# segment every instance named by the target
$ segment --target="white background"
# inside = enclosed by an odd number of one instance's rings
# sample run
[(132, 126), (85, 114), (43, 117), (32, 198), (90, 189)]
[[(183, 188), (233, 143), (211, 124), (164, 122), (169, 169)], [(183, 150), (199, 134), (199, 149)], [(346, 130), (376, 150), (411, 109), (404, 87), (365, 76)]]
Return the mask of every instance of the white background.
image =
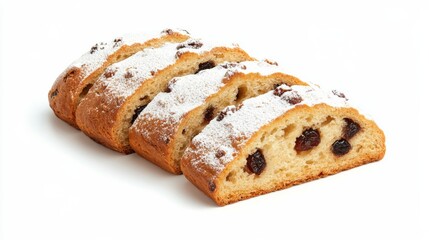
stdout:
[[(1, 91), (0, 239), (21, 239), (152, 239), (156, 238), (221, 239), (326, 239), (429, 239), (429, 196), (428, 192), (429, 158), (422, 153), (427, 147), (429, 136), (426, 129), (427, 95), (424, 84), (428, 82), (429, 50), (429, 9), (425, 1), (301, 1), (282, 4), (267, 0), (251, 3), (223, 1), (113, 1), (15, 1), (1, 1)], [(340, 89), (361, 109), (370, 114), (385, 132), (387, 139), (387, 153), (384, 160), (330, 177), (224, 207), (217, 207), (182, 176), (172, 176), (133, 154), (125, 156), (104, 148), (55, 117), (48, 105), (47, 94), (56, 77), (65, 67), (99, 41), (107, 41), (124, 34), (150, 30), (161, 30), (167, 27), (182, 27), (199, 37), (237, 42), (253, 56), (276, 60), (292, 74), (325, 87)]]

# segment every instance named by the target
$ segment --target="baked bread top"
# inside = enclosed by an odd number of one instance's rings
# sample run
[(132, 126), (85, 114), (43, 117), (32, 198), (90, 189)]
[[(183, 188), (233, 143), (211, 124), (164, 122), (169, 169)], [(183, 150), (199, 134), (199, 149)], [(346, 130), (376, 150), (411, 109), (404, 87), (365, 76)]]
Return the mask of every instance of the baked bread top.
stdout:
[[(140, 121), (159, 121), (157, 128), (168, 128), (172, 131), (159, 131), (165, 134), (172, 133), (186, 113), (195, 108), (203, 104), (208, 97), (216, 93), (228, 83), (229, 79), (235, 75), (242, 74), (248, 74), (252, 73), (256, 75), (265, 76), (281, 72), (281, 67), (261, 61), (247, 61), (239, 63), (225, 63), (208, 70), (203, 71), (195, 75), (189, 75), (172, 79), (169, 83), (167, 92), (160, 93), (153, 99), (152, 103), (148, 105), (137, 119), (133, 126), (137, 126)], [(136, 128), (135, 131), (145, 135), (153, 131), (152, 129), (142, 128)], [(157, 137), (168, 140), (169, 136), (165, 135)], [(301, 83), (297, 79), (296, 83)]]
[(176, 29), (167, 29), (157, 33), (143, 33), (128, 35), (121, 37), (116, 38), (112, 41), (108, 42), (99, 42), (92, 46), (90, 50), (72, 63), (70, 65), (67, 69), (76, 68), (81, 68), (81, 78), (84, 79), (90, 75), (93, 71), (101, 67), (113, 53), (120, 49), (123, 45), (132, 46), (136, 44), (141, 44), (149, 40), (163, 37), (164, 36), (174, 34), (178, 34), (182, 35), (189, 36), (189, 34), (186, 30)]
[(219, 63), (227, 60), (236, 61), (250, 60), (252, 58), (235, 44), (222, 44), (212, 45), (197, 39), (190, 39), (181, 43), (167, 43), (157, 48), (148, 48), (122, 61), (112, 65), (106, 69), (77, 108), (76, 117), (77, 124), (83, 132), (95, 140), (117, 151), (128, 153), (132, 152), (128, 140), (128, 129), (146, 105), (160, 92), (165, 91), (168, 81), (175, 77), (190, 74), (204, 69), (213, 67)]
[(256, 96), (271, 90), (277, 86), (283, 84), (291, 85), (298, 84), (305, 84), (295, 77), (282, 73), (281, 67), (260, 61), (247, 61), (238, 63), (227, 62), (195, 74), (173, 78), (169, 83), (166, 91), (158, 94), (136, 119), (130, 130), (130, 143), (135, 152), (168, 171), (180, 175), (180, 162), (183, 152), (190, 142), (193, 136), (199, 133), (205, 125), (225, 107), (229, 105), (238, 105), (245, 99)]
[(301, 86), (297, 85), (291, 86), (282, 85), (274, 90), (260, 96), (246, 100), (241, 107), (237, 107), (231, 106), (224, 109), (217, 118), (212, 120), (200, 134), (194, 137), (190, 147), (185, 152), (183, 158), (190, 162), (196, 171), (201, 171), (202, 174), (209, 174), (214, 179), (218, 174), (224, 170), (226, 165), (236, 157), (242, 145), (246, 143), (249, 138), (262, 127), (268, 124), (288, 111), (301, 105), (313, 106), (319, 104), (326, 104), (333, 107), (345, 108), (350, 107), (347, 99), (340, 93), (336, 91), (325, 91), (314, 85), (308, 86)]
[(82, 98), (84, 98), (94, 82), (103, 72), (105, 68), (114, 63), (122, 60), (137, 52), (149, 47), (156, 47), (168, 42), (181, 42), (189, 38), (188, 32), (181, 30), (175, 30), (167, 29), (159, 33), (131, 35), (117, 38), (110, 42), (101, 42), (96, 44), (86, 53), (78, 59), (73, 62), (64, 72), (59, 75), (48, 94), (49, 103), (55, 114), (61, 119), (73, 126), (77, 128), (75, 120), (75, 111)]

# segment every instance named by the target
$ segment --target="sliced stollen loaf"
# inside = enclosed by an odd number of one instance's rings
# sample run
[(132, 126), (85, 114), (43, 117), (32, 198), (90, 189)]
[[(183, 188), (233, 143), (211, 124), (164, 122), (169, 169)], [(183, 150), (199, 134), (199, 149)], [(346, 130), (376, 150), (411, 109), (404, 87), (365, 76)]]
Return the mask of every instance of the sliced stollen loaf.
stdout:
[(246, 100), (240, 107), (230, 107), (225, 109), (221, 118), (212, 120), (200, 134), (195, 137), (185, 152), (181, 161), (183, 174), (195, 185), (219, 205), (224, 205), (326, 176), (383, 158), (385, 151), (385, 139), (383, 133), (374, 122), (365, 118), (355, 109), (350, 107), (344, 95), (335, 91), (326, 92), (315, 86), (287, 86), (283, 85), (261, 96)]
[(114, 63), (122, 60), (148, 47), (157, 47), (167, 42), (182, 42), (189, 38), (188, 32), (181, 30), (176, 30), (166, 29), (160, 33), (154, 34), (141, 34), (134, 36), (127, 36), (114, 39), (112, 42), (102, 43), (98, 43), (92, 47), (89, 51), (71, 64), (64, 72), (60, 74), (50, 90), (48, 95), (50, 106), (58, 117), (73, 126), (77, 127), (75, 120), (75, 112), (80, 100), (84, 97), (95, 81), (104, 71), (107, 67)]
[(128, 133), (129, 128), (142, 110), (158, 93), (166, 90), (168, 81), (177, 76), (192, 74), (205, 69), (211, 68), (222, 62), (229, 61), (239, 62), (253, 59), (236, 45), (224, 46), (217, 46), (208, 44), (196, 39), (190, 39), (182, 43), (167, 43), (158, 48), (148, 48), (128, 58), (109, 67), (95, 83), (86, 96), (79, 105), (76, 112), (76, 122), (83, 132), (96, 141), (114, 150), (125, 153), (131, 153), (132, 149), (129, 144)]
[(158, 94), (136, 119), (129, 132), (130, 144), (135, 152), (171, 173), (180, 174), (180, 160), (184, 151), (192, 139), (196, 135), (226, 106), (239, 104), (246, 99), (269, 91), (282, 84), (292, 85), (304, 83), (294, 77), (281, 73), (279, 67), (266, 62), (252, 61), (237, 63), (224, 63), (214, 68), (202, 71), (196, 74), (174, 78), (169, 82), (168, 91)]

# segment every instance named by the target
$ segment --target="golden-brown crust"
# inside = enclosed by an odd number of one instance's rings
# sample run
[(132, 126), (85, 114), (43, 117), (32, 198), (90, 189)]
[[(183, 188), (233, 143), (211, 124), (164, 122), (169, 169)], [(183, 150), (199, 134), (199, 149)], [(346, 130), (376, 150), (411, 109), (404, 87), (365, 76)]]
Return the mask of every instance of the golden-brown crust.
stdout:
[[(169, 76), (172, 72), (177, 74), (178, 69), (183, 68), (179, 75), (185, 75), (191, 73), (188, 65), (197, 66), (203, 59), (208, 58), (217, 64), (226, 61), (236, 61), (253, 60), (249, 55), (239, 48), (215, 47), (211, 51), (200, 54), (192, 52), (186, 52), (180, 55), (174, 64), (156, 72), (151, 78), (145, 80), (132, 95), (124, 99), (119, 96), (112, 96), (112, 94), (106, 94), (106, 85), (101, 81), (97, 81), (85, 98), (78, 107), (76, 113), (76, 121), (81, 130), (86, 134), (100, 143), (113, 150), (124, 153), (129, 153), (133, 152), (131, 146), (121, 138), (118, 133), (122, 127), (122, 123), (124, 119), (127, 106), (137, 101), (142, 96), (146, 95), (146, 88), (154, 82), (161, 85), (161, 91), (166, 89), (168, 80), (164, 76)], [(152, 99), (145, 99), (149, 101)], [(128, 142), (128, 135), (126, 140)]]
[(82, 97), (80, 93), (87, 92), (99, 75), (109, 66), (119, 60), (122, 60), (124, 55), (128, 56), (147, 47), (156, 47), (166, 42), (182, 42), (190, 37), (173, 31), (169, 31), (168, 34), (161, 36), (158, 38), (151, 39), (143, 43), (137, 43), (130, 45), (124, 45), (122, 46), (108, 57), (102, 65), (86, 76), (83, 74), (84, 70), (80, 67), (73, 66), (68, 68), (62, 73), (57, 78), (48, 94), (49, 103), (57, 117), (61, 119), (77, 129), (78, 127), (75, 118), (75, 113), (78, 105)]
[[(175, 174), (180, 174), (182, 173), (180, 165), (176, 165), (173, 152), (179, 137), (181, 129), (188, 129), (187, 123), (193, 119), (199, 117), (197, 114), (200, 107), (198, 107), (186, 113), (179, 122), (172, 123), (162, 119), (154, 118), (136, 122), (130, 132), (130, 143), (135, 152), (169, 172)], [(205, 100), (205, 104), (221, 97), (223, 91), (225, 91), (231, 87), (235, 81), (268, 81), (272, 82), (273, 86), (284, 84), (291, 85), (307, 85), (307, 84), (292, 76), (278, 72), (265, 76), (255, 73), (250, 73), (246, 75), (240, 72), (239, 72), (229, 77), (224, 86)], [(146, 129), (144, 134), (138, 133), (139, 129)], [(188, 104), (186, 101), (182, 104)], [(220, 109), (224, 109), (223, 105)], [(218, 106), (213, 107), (218, 108)]]
[(58, 76), (51, 89), (49, 92), (48, 97), (50, 106), (53, 110), (56, 116), (69, 124), (74, 127), (78, 128), (75, 122), (73, 111), (75, 92), (77, 87), (82, 80), (82, 73), (81, 68), (73, 67), (66, 70)]
[[(134, 131), (130, 131), (129, 134), (130, 139), (134, 139), (130, 143), (133, 150), (138, 154), (144, 158), (150, 161), (156, 165), (169, 172), (175, 174), (179, 174), (181, 173), (180, 169), (176, 169), (165, 159), (171, 158), (170, 140), (162, 139), (159, 134), (151, 134), (150, 137), (152, 141), (146, 141), (147, 138), (138, 133)], [(138, 128), (156, 128), (157, 124), (162, 124), (164, 123), (151, 122), (146, 125), (142, 126), (138, 126)]]
[[(226, 175), (230, 170), (236, 160), (244, 157), (239, 150), (245, 147), (235, 148), (238, 152), (234, 159), (227, 164), (220, 173), (206, 164), (199, 162), (195, 162), (195, 159), (199, 159), (202, 157), (194, 151), (189, 151), (190, 154), (185, 155), (181, 162), (182, 171), (186, 178), (190, 181), (209, 197), (213, 199), (219, 206), (223, 206), (232, 203), (289, 187), (331, 175), (365, 164), (383, 159), (386, 150), (385, 143), (385, 137), (383, 131), (372, 121), (366, 119), (358, 113), (357, 109), (349, 108), (333, 108), (325, 104), (320, 104), (312, 107), (309, 107), (304, 105), (295, 107), (273, 121), (269, 124), (262, 127), (257, 132), (263, 132), (272, 125), (279, 124), (285, 119), (293, 115), (295, 112), (302, 111), (309, 113), (316, 108), (322, 111), (331, 111), (344, 116), (350, 116), (359, 117), (358, 120), (365, 125), (365, 127), (371, 129), (374, 133), (372, 138), (377, 140), (377, 152), (370, 152), (359, 155), (354, 158), (347, 160), (350, 164), (344, 164), (321, 170), (320, 173), (306, 176), (304, 172), (302, 179), (291, 180), (279, 182), (273, 187), (269, 189), (256, 189), (251, 192), (237, 194), (228, 198), (223, 198), (218, 194), (219, 186), (222, 186), (222, 180), (226, 179)], [(251, 145), (256, 139), (256, 133), (248, 139), (244, 139), (245, 145)], [(196, 149), (195, 145), (191, 144), (190, 149)]]

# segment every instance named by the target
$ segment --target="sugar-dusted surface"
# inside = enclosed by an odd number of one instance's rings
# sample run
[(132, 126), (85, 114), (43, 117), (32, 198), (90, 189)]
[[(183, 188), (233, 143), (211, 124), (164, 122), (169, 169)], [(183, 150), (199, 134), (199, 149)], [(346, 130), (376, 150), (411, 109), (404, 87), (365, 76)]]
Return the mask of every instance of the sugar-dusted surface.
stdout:
[(143, 43), (151, 39), (161, 37), (167, 34), (171, 34), (172, 32), (176, 32), (184, 35), (188, 35), (188, 32), (184, 30), (178, 29), (170, 30), (172, 29), (167, 29), (163, 31), (155, 33), (146, 33), (134, 34), (116, 38), (112, 41), (108, 42), (103, 42), (97, 43), (90, 48), (89, 51), (73, 62), (67, 69), (74, 67), (82, 68), (83, 72), (83, 79), (84, 79), (105, 62), (109, 56), (125, 45), (132, 45), (138, 43)]
[[(196, 151), (200, 158), (194, 159), (192, 163), (197, 170), (204, 171), (198, 168), (198, 164), (208, 165), (217, 172), (221, 172), (228, 163), (233, 160), (241, 145), (263, 126), (271, 122), (289, 110), (299, 105), (305, 105), (312, 106), (321, 103), (325, 103), (334, 107), (348, 107), (347, 100), (335, 94), (331, 91), (327, 92), (314, 85), (308, 86), (294, 86), (290, 87), (283, 85), (275, 89), (278, 91), (285, 90), (283, 94), (274, 94), (275, 90), (251, 99), (244, 101), (242, 106), (238, 109), (231, 110), (233, 107), (228, 107), (230, 111), (227, 111), (226, 116), (220, 121), (213, 119), (207, 127), (191, 141), (197, 148), (188, 148), (185, 152), (185, 157), (188, 151)], [(303, 100), (295, 105), (289, 100), (299, 97)], [(215, 157), (218, 150), (226, 153), (221, 157)]]
[[(140, 121), (152, 121), (157, 119), (161, 120), (166, 126), (173, 127), (178, 124), (184, 115), (188, 112), (204, 103), (207, 98), (216, 93), (224, 86), (224, 80), (227, 79), (237, 73), (242, 73), (246, 74), (253, 73), (257, 73), (261, 75), (268, 75), (280, 72), (280, 67), (265, 62), (255, 61), (247, 61), (239, 63), (225, 63), (214, 68), (203, 71), (197, 74), (174, 78), (169, 85), (170, 92), (159, 93), (139, 116), (133, 126), (137, 126)], [(147, 134), (152, 129), (143, 128), (135, 129), (143, 134)]]
[[(100, 78), (99, 83), (106, 86), (106, 91), (103, 93), (111, 95), (111, 101), (118, 101), (119, 104), (127, 97), (133, 94), (142, 83), (156, 74), (156, 72), (165, 68), (175, 63), (180, 53), (191, 52), (201, 54), (210, 50), (217, 46), (204, 43), (197, 39), (190, 39), (182, 43), (167, 43), (158, 48), (149, 48), (139, 52), (128, 58), (109, 67), (104, 73), (113, 73), (111, 74), (105, 74)], [(199, 43), (198, 48), (195, 47), (194, 43)]]

